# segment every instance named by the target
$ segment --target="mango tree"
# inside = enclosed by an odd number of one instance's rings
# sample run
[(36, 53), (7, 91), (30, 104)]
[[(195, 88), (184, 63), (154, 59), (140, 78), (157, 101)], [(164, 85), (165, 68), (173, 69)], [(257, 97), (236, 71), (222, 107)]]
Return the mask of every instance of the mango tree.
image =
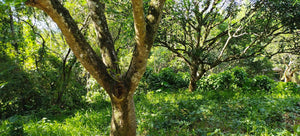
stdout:
[(86, 0), (91, 17), (94, 24), (94, 30), (96, 31), (99, 42), (101, 57), (99, 57), (93, 49), (90, 44), (81, 32), (76, 23), (68, 11), (59, 0), (27, 0), (26, 5), (40, 9), (50, 16), (60, 29), (64, 36), (69, 46), (78, 60), (97, 81), (105, 90), (111, 99), (112, 110), (111, 129), (111, 135), (116, 135), (129, 136), (136, 135), (136, 120), (134, 103), (133, 99), (134, 93), (138, 84), (146, 69), (147, 59), (149, 55), (151, 47), (152, 47), (160, 19), (162, 14), (162, 10), (165, 0), (151, 0), (148, 6), (148, 14), (144, 15), (144, 5), (142, 0), (132, 0), (132, 6), (135, 34), (135, 47), (130, 64), (127, 71), (123, 73), (121, 72), (118, 61), (118, 55), (116, 51), (114, 41), (108, 27), (105, 11), (105, 3), (98, 0)]
[[(295, 19), (299, 12), (299, 4), (291, 4), (285, 9), (294, 9), (286, 14), (296, 12), (294, 16), (287, 16), (286, 18), (282, 18), (282, 12), (274, 11), (277, 7), (272, 7), (279, 4), (268, 0), (254, 1), (218, 0), (206, 0), (202, 1), (196, 0), (184, 0), (182, 1), (174, 1), (174, 2), (167, 10), (168, 14), (164, 16), (157, 40), (160, 46), (166, 47), (189, 65), (190, 73), (189, 91), (195, 91), (197, 87), (196, 82), (209, 70), (225, 62), (244, 59), (257, 56), (271, 56), (278, 53), (283, 52), (281, 47), (275, 48), (272, 50), (267, 50), (267, 47), (286, 34), (293, 33), (297, 29), (297, 25), (289, 25), (282, 21), (291, 18), (289, 22), (296, 22)], [(291, 27), (296, 29), (292, 31)]]

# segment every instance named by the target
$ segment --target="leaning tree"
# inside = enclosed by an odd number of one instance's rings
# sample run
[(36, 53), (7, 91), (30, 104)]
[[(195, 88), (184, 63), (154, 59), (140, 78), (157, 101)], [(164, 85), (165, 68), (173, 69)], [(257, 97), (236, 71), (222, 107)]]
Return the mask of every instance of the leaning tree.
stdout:
[[(298, 21), (294, 19), (299, 17), (299, 3), (283, 3), (280, 1), (270, 1), (266, 0), (256, 1), (217, 0), (206, 0), (202, 1), (196, 0), (185, 0), (181, 1), (175, 1), (170, 5), (166, 5), (172, 8), (166, 8), (168, 14), (163, 16), (162, 23), (157, 40), (158, 46), (162, 46), (167, 48), (181, 58), (189, 66), (190, 72), (190, 77), (189, 90), (194, 91), (197, 87), (196, 82), (209, 70), (225, 62), (236, 60), (244, 59), (261, 55), (270, 56), (282, 52), (284, 47), (279, 47), (273, 50), (267, 50), (268, 46), (274, 43), (275, 40), (282, 39), (281, 36), (295, 32), (295, 28), (299, 28), (297, 23), (291, 23)], [(285, 7), (286, 13), (278, 12), (283, 7)], [(292, 0), (284, 0), (288, 1)]]
[(27, 0), (26, 5), (40, 9), (50, 16), (60, 29), (64, 36), (69, 46), (79, 61), (96, 80), (105, 90), (111, 99), (112, 110), (111, 129), (111, 135), (116, 135), (129, 136), (136, 135), (136, 120), (134, 103), (133, 99), (134, 93), (139, 82), (146, 69), (147, 59), (149, 55), (151, 47), (152, 47), (162, 12), (162, 10), (165, 0), (151, 0), (147, 6), (148, 10), (148, 14), (144, 15), (144, 4), (142, 0), (132, 0), (132, 6), (135, 34), (135, 47), (128, 70), (126, 72), (122, 73), (119, 66), (117, 52), (115, 48), (115, 44), (110, 31), (109, 30), (105, 10), (105, 3), (98, 0), (86, 0), (88, 7), (94, 26), (100, 46), (100, 56), (93, 50), (90, 44), (81, 32), (76, 23), (68, 11), (59, 0)]

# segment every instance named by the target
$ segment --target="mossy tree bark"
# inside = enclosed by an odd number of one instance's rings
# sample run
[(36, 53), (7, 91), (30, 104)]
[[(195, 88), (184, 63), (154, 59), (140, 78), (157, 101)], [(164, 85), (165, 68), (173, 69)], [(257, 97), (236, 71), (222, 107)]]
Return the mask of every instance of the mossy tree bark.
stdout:
[(42, 10), (51, 17), (61, 30), (69, 46), (79, 61), (106, 91), (111, 99), (112, 109), (111, 132), (111, 136), (131, 136), (136, 135), (136, 121), (133, 97), (134, 93), (139, 82), (146, 69), (147, 60), (157, 31), (161, 16), (163, 6), (166, 0), (151, 0), (147, 17), (144, 13), (143, 0), (132, 0), (135, 34), (136, 35), (135, 40), (136, 41), (135, 48), (129, 68), (126, 73), (121, 73), (117, 61), (117, 56), (112, 38), (108, 28), (105, 13), (105, 6), (97, 0), (87, 0), (87, 2), (95, 27), (102, 57), (99, 57), (85, 38), (67, 9), (61, 4), (59, 0), (27, 0), (26, 5), (38, 8)]

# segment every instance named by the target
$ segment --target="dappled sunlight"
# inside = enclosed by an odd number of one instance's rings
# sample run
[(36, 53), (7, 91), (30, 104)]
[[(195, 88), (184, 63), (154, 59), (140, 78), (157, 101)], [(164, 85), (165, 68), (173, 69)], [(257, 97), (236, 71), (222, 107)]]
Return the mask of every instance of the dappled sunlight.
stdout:
[(36, 135), (93, 135), (96, 133), (108, 134), (110, 118), (111, 116), (110, 109), (103, 109), (105, 110), (97, 111), (91, 111), (93, 110), (85, 111), (79, 111), (72, 116), (67, 116), (64, 120), (60, 121), (58, 121), (54, 119), (49, 119), (45, 117), (39, 120), (31, 120), (23, 125), (25, 134)]
[[(295, 128), (300, 121), (300, 97), (299, 93), (283, 97), (280, 93), (272, 93), (266, 94), (261, 92), (262, 95), (239, 94), (238, 97), (234, 94), (231, 98), (209, 97), (203, 97), (208, 93), (199, 91), (191, 93), (187, 91), (168, 92), (163, 90), (160, 92), (150, 91), (146, 94), (140, 94), (135, 97), (137, 116), (137, 121), (138, 125), (137, 132), (140, 135), (195, 135), (222, 134), (246, 134), (250, 135), (271, 134), (286, 134), (293, 133)], [(110, 103), (101, 103), (106, 100), (96, 95), (97, 99), (93, 98), (94, 104), (86, 110), (80, 110), (71, 115), (66, 116), (58, 120), (55, 118), (47, 118), (45, 117), (38, 119), (34, 117), (20, 117), (19, 119), (24, 122), (23, 128), (25, 134), (36, 135), (44, 134), (65, 135), (90, 135), (99, 134), (108, 135), (110, 127), (109, 124), (111, 116), (110, 110)], [(10, 127), (4, 127), (12, 123), (10, 119), (1, 122), (1, 130), (8, 130)], [(212, 90), (210, 93), (216, 92)]]
[(300, 0), (246, 0), (145, 0), (101, 0), (0, 0), (0, 136), (107, 136), (223, 136), (232, 135), (237, 136), (300, 135), (300, 20)]

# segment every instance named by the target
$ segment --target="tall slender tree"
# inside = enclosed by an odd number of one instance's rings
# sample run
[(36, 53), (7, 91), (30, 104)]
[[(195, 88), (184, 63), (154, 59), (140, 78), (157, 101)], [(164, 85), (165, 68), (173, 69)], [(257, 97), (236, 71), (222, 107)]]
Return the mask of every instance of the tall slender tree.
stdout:
[(146, 69), (147, 59), (149, 55), (151, 47), (152, 47), (160, 19), (162, 14), (162, 10), (165, 0), (152, 0), (150, 1), (147, 15), (144, 14), (144, 5), (142, 0), (132, 0), (132, 5), (135, 33), (135, 49), (133, 53), (130, 65), (126, 72), (122, 73), (119, 67), (117, 54), (112, 36), (108, 28), (107, 20), (105, 14), (105, 3), (101, 2), (98, 0), (86, 0), (96, 31), (100, 46), (101, 57), (98, 56), (87, 40), (80, 31), (76, 23), (68, 11), (59, 0), (27, 0), (26, 4), (29, 6), (38, 8), (42, 10), (51, 17), (53, 21), (57, 24), (64, 36), (69, 46), (79, 61), (97, 81), (105, 90), (111, 99), (112, 110), (111, 129), (111, 135), (116, 136), (120, 135), (123, 136), (131, 136), (136, 135), (136, 118), (133, 97), (137, 86)]

